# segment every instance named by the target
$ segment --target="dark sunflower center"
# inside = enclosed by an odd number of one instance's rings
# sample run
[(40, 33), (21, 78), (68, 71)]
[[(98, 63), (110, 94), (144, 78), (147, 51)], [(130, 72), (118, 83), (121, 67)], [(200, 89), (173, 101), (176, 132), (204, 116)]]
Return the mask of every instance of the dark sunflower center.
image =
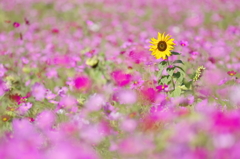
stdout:
[(164, 41), (160, 41), (158, 44), (158, 50), (161, 51), (165, 51), (167, 48), (167, 43)]

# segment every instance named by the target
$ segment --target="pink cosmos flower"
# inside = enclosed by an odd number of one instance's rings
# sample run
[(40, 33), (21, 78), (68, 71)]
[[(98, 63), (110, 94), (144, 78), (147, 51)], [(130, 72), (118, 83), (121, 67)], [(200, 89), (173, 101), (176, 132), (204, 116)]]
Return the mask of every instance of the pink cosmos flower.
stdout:
[(199, 52), (195, 51), (190, 51), (189, 54), (190, 54), (190, 58), (189, 59), (193, 60), (197, 59), (198, 55), (199, 57)]
[(226, 73), (230, 76), (234, 76), (236, 73), (236, 72), (232, 70), (233, 71), (229, 71)]
[(113, 79), (118, 86), (125, 86), (129, 84), (131, 79), (131, 75), (129, 74), (125, 74), (123, 71), (119, 70), (118, 70), (113, 72), (112, 71), (111, 75)]
[(1, 96), (8, 90), (7, 87), (6, 83), (0, 79), (0, 96)]
[(27, 58), (23, 57), (21, 59), (23, 64), (28, 64), (29, 62), (29, 60)]
[(232, 132), (239, 131), (240, 121), (239, 112), (233, 112), (235, 111), (230, 112), (226, 112), (226, 113), (218, 111), (212, 115), (213, 121), (213, 127), (212, 127), (215, 131), (228, 132)]
[(66, 80), (66, 85), (68, 85), (70, 90), (72, 91), (75, 87), (75, 83), (73, 79), (72, 78), (68, 78), (67, 82)]
[(91, 82), (89, 78), (85, 76), (78, 76), (80, 77), (76, 77), (74, 80), (74, 84), (76, 89), (82, 91), (86, 91), (90, 88), (91, 84)]
[(16, 29), (17, 28), (20, 26), (20, 23), (16, 22), (14, 22), (13, 25)]
[(18, 109), (18, 112), (22, 115), (23, 115), (32, 107), (32, 103), (28, 103), (30, 102), (26, 103), (22, 103)]
[(103, 96), (99, 94), (94, 94), (92, 97), (91, 95), (87, 101), (86, 101), (85, 105), (89, 112), (90, 111), (96, 111), (100, 110), (105, 103), (105, 101), (104, 96)]
[(77, 105), (77, 101), (74, 97), (70, 96), (66, 96), (62, 97), (59, 103), (59, 106), (64, 108), (68, 108), (68, 109), (76, 106)]
[(0, 63), (0, 77), (3, 77), (7, 71), (2, 63), (1, 65)]
[(144, 82), (144, 80), (140, 79), (136, 80), (135, 80), (131, 83), (130, 88), (132, 89), (136, 89), (140, 87), (141, 87)]
[(48, 68), (46, 72), (46, 76), (50, 79), (59, 77), (58, 76), (58, 73), (56, 69), (54, 68)]
[(154, 102), (157, 96), (155, 95), (157, 95), (156, 91), (152, 88), (144, 87), (146, 88), (141, 89), (141, 91), (143, 98), (144, 99), (150, 102)]
[(111, 112), (116, 111), (114, 106), (113, 106), (109, 103), (107, 102), (103, 107), (104, 113), (108, 116)]
[(33, 98), (34, 96), (36, 100), (40, 101), (44, 99), (45, 97), (46, 90), (44, 86), (43, 85), (39, 83), (35, 83), (33, 87), (32, 88), (32, 92), (31, 92), (33, 96)]
[(134, 104), (137, 100), (137, 96), (136, 92), (132, 90), (122, 89), (120, 90), (118, 90), (114, 95), (115, 100), (122, 104)]
[(46, 91), (46, 95), (45, 95), (47, 99), (49, 99), (50, 100), (55, 98), (56, 96), (57, 95), (53, 94), (51, 90), (47, 89)]
[(180, 41), (180, 45), (184, 47), (188, 46), (188, 41), (182, 40)]
[(36, 117), (36, 121), (35, 121), (37, 126), (42, 129), (48, 129), (54, 124), (55, 120), (55, 115), (52, 111), (46, 110), (42, 112)]
[(61, 88), (57, 87), (56, 86), (55, 91), (57, 91), (57, 95), (61, 97), (65, 97), (67, 93), (68, 89), (67, 87), (59, 87)]
[(57, 34), (59, 33), (59, 30), (57, 28), (53, 28), (51, 31), (52, 33)]
[(159, 91), (157, 92), (166, 91), (167, 91), (168, 85), (164, 84), (165, 85), (160, 85), (155, 88)]
[(155, 105), (153, 105), (150, 109), (150, 113), (154, 113), (158, 112), (163, 111), (167, 108), (165, 104), (166, 104), (166, 102), (162, 102), (162, 103)]

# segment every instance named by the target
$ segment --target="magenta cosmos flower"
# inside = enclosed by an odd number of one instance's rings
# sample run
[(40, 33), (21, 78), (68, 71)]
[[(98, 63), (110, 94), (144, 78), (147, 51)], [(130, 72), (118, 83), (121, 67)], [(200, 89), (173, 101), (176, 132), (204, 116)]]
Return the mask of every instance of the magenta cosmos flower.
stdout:
[(123, 71), (119, 70), (118, 70), (113, 72), (112, 71), (111, 75), (113, 79), (118, 86), (125, 86), (130, 83), (131, 77), (131, 75), (129, 74), (125, 74)]
[(89, 78), (85, 76), (80, 76), (74, 79), (74, 85), (76, 89), (83, 91), (85, 91), (90, 88), (91, 84), (91, 82)]

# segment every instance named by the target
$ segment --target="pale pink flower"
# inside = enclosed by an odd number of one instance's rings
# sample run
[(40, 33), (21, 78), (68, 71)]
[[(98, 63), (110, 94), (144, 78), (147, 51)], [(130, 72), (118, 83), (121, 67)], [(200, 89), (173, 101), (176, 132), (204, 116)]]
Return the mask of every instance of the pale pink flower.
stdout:
[(134, 104), (137, 100), (137, 95), (135, 91), (126, 89), (121, 89), (123, 90), (119, 90), (116, 94), (117, 98), (117, 101), (119, 101), (119, 103), (124, 104)]
[(36, 100), (40, 101), (44, 99), (45, 97), (46, 90), (44, 86), (43, 85), (39, 83), (35, 83), (33, 87), (32, 88), (32, 96), (35, 97)]
[(90, 111), (96, 111), (100, 110), (105, 103), (105, 100), (103, 96), (99, 94), (95, 94), (95, 95), (90, 96), (88, 100), (87, 100), (85, 104), (86, 108)]
[(27, 111), (32, 107), (32, 103), (28, 103), (30, 102), (26, 103), (21, 103), (20, 107), (18, 108), (18, 112), (22, 115), (26, 114)]
[(37, 116), (35, 121), (37, 126), (42, 129), (48, 129), (54, 124), (55, 120), (55, 115), (52, 111), (46, 110), (42, 112)]
[(128, 132), (132, 132), (136, 129), (137, 125), (137, 122), (135, 120), (131, 119), (126, 119), (122, 121), (121, 125), (121, 129)]

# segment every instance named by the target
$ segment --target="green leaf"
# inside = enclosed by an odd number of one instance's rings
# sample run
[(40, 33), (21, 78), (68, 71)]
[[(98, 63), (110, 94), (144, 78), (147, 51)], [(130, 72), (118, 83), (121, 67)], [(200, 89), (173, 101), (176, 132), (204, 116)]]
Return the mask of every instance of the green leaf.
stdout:
[(162, 76), (160, 80), (159, 79), (158, 84), (169, 84), (170, 80), (171, 82), (171, 77), (169, 75), (166, 75)]
[(167, 61), (162, 61), (158, 64), (165, 65), (167, 64)]
[(177, 80), (177, 82), (180, 86), (182, 83), (184, 78), (182, 74), (181, 75)]
[(167, 68), (167, 71), (170, 76), (172, 76), (174, 71), (174, 67), (172, 68)]
[(162, 72), (167, 64), (167, 62), (165, 61), (161, 61), (163, 62), (160, 62), (158, 66), (159, 70), (158, 75), (157, 73), (157, 78), (159, 78), (161, 76)]
[(182, 84), (184, 77), (185, 74), (180, 72), (177, 72), (173, 74), (173, 77), (176, 78), (176, 82), (180, 85)]
[(180, 86), (179, 86), (181, 90), (190, 90), (184, 85)]
[(167, 62), (165, 61), (163, 61), (159, 63), (158, 67), (160, 70), (164, 68), (167, 64)]
[(176, 68), (178, 68), (181, 73), (185, 74), (185, 72), (182, 68), (178, 66), (173, 66)]
[(173, 97), (175, 97), (180, 96), (182, 92), (180, 87), (179, 87), (175, 88), (175, 90), (173, 92), (172, 91), (170, 95)]
[(180, 72), (175, 72), (177, 73), (173, 73), (173, 77), (175, 78), (179, 78), (181, 76)]
[(176, 60), (172, 63), (177, 63), (184, 64), (181, 60)]
[(161, 76), (162, 72), (160, 69), (157, 73), (157, 78), (159, 78)]
[(182, 55), (180, 53), (176, 52), (171, 52), (172, 55)]
[(185, 86), (190, 89), (191, 89), (193, 81), (190, 81), (186, 83)]

